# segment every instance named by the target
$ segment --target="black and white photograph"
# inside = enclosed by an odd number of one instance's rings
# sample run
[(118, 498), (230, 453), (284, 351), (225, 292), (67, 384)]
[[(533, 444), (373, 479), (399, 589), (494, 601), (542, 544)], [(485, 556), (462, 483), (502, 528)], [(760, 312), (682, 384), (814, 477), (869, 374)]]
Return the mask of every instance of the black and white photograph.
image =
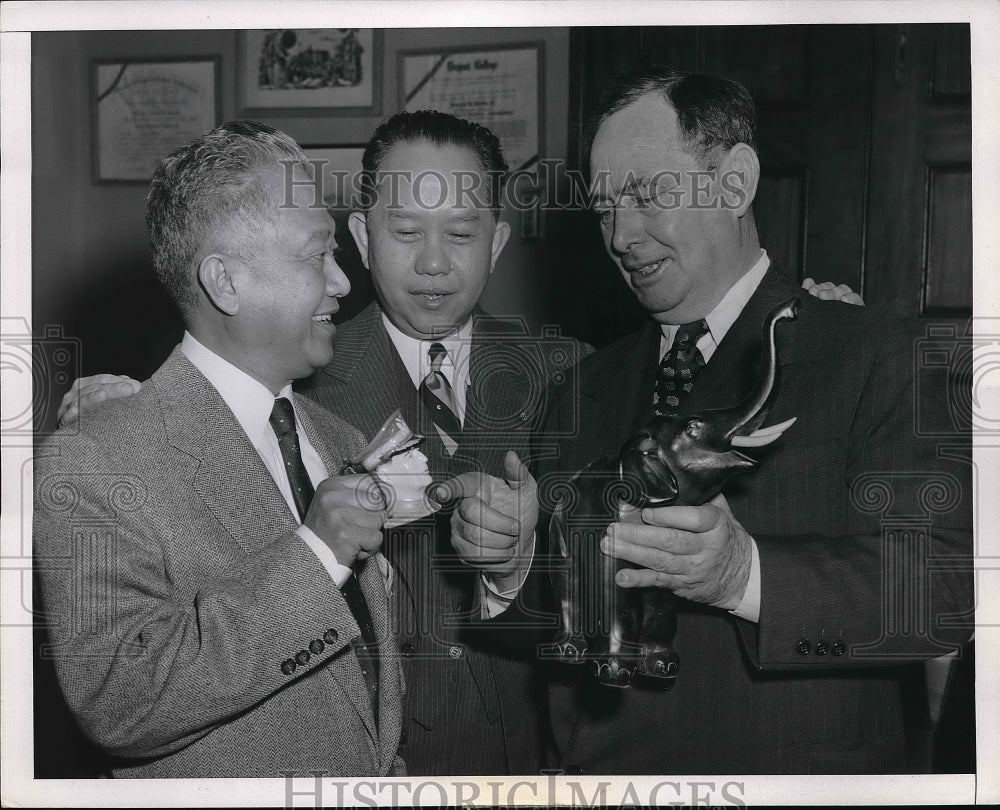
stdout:
[(1000, 173), (1000, 7), (990, 2), (652, 2), (622, 11), (599, 3), (369, 2), (335, 4), (54, 2), (2, 3), (2, 198), (2, 765), (4, 806), (681, 806), (999, 803), (997, 504), (1000, 312), (995, 269)]

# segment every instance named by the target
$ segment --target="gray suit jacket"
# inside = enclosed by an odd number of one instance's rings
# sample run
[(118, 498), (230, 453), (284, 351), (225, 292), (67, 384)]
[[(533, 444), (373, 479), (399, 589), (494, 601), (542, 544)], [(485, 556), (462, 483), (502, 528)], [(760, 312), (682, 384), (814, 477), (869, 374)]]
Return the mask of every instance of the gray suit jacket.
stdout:
[[(134, 397), (110, 402), (83, 416), (79, 431), (59, 431), (40, 449), (35, 466), (35, 545), (59, 682), (82, 730), (114, 758), (115, 775), (139, 777), (276, 777), (287, 771), (320, 770), (330, 775), (390, 775), (404, 772), (397, 752), (400, 730), (400, 669), (391, 639), (385, 587), (374, 561), (363, 567), (359, 578), (372, 612), (382, 655), (379, 724), (375, 721), (354, 647), (360, 633), (352, 614), (321, 563), (294, 532), (298, 524), (254, 448), (215, 389), (177, 349)], [(350, 426), (300, 398), (296, 401), (302, 427), (330, 471), (362, 444), (362, 437)], [(305, 651), (293, 672), (285, 674), (281, 663)]]

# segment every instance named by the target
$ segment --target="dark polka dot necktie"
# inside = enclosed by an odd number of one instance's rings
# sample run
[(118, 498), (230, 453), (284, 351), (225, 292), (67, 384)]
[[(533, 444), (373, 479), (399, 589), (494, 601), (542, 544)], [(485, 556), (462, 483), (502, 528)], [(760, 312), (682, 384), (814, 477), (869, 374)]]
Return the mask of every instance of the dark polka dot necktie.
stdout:
[(675, 334), (673, 343), (664, 355), (658, 369), (652, 392), (652, 415), (658, 416), (678, 413), (693, 388), (694, 382), (701, 370), (705, 365), (705, 361), (697, 345), (698, 340), (709, 331), (707, 321), (702, 320), (680, 326)]

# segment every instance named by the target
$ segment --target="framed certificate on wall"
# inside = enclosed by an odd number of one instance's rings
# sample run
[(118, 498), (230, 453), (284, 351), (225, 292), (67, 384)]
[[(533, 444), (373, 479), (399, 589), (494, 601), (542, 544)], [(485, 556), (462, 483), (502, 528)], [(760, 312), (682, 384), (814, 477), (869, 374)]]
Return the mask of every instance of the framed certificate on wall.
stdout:
[(528, 170), (536, 164), (543, 147), (543, 80), (544, 42), (518, 44), (399, 52), (399, 107), (406, 110), (435, 109), (487, 126), (499, 138), (511, 171)]
[(161, 158), (198, 135), (216, 126), (220, 121), (219, 56), (207, 57), (146, 59), (93, 60), (91, 74), (92, 100), (92, 177), (95, 182), (148, 182)]

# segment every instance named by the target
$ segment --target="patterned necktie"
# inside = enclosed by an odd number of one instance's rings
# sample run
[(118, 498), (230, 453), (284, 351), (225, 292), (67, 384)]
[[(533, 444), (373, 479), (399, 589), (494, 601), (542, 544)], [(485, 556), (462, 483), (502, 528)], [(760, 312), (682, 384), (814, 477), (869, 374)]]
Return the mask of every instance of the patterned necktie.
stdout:
[(678, 413), (691, 391), (696, 377), (705, 365), (705, 361), (697, 345), (698, 340), (709, 331), (707, 321), (702, 320), (680, 326), (675, 335), (673, 343), (664, 355), (659, 367), (653, 389), (652, 398), (653, 415), (658, 416)]
[(462, 427), (456, 413), (452, 388), (441, 369), (447, 353), (445, 347), (440, 343), (435, 342), (430, 345), (428, 352), (430, 363), (430, 370), (419, 385), (419, 392), (423, 403), (435, 425), (445, 434), (443, 438), (451, 454), (461, 438)]
[[(293, 407), (287, 398), (282, 397), (275, 400), (269, 422), (277, 437), (293, 497), (300, 519), (304, 520), (315, 492), (302, 458)], [(379, 660), (377, 650), (377, 639), (369, 608), (356, 576), (352, 571), (340, 590), (359, 627), (363, 643), (355, 646), (373, 708), (376, 724), (378, 720), (378, 702)]]

